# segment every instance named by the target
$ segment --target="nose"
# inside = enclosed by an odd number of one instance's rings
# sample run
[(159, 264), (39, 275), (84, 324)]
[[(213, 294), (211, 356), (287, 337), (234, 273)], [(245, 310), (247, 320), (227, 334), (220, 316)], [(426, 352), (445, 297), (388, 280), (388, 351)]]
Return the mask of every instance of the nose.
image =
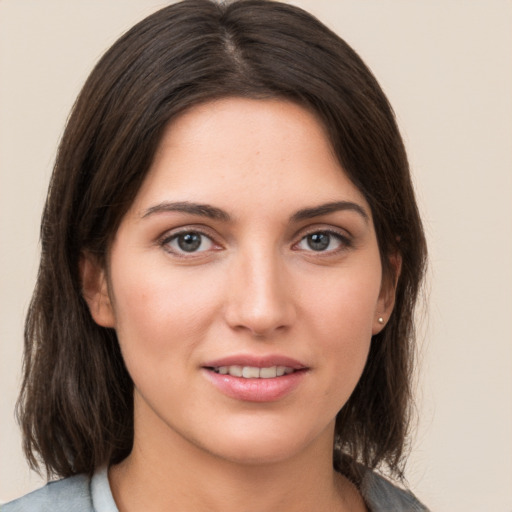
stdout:
[(239, 255), (236, 262), (231, 266), (228, 285), (227, 301), (225, 305), (225, 318), (231, 328), (240, 331), (244, 331), (256, 337), (271, 337), (290, 328), (296, 318), (296, 309), (294, 301), (293, 284), (282, 260), (274, 251), (257, 250), (259, 251), (246, 251), (251, 254)]

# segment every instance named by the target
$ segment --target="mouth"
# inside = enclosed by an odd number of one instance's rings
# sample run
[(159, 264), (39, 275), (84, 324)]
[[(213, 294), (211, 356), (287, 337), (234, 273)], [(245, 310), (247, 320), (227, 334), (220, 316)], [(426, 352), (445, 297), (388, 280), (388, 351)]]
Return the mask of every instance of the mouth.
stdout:
[(279, 377), (293, 373), (297, 371), (301, 371), (304, 369), (299, 369), (297, 370), (291, 367), (285, 366), (276, 366), (262, 367), (252, 366), (231, 365), (227, 366), (206, 367), (207, 369), (221, 375), (229, 375), (234, 377), (238, 377), (246, 379), (267, 379)]
[(257, 402), (272, 402), (283, 398), (291, 394), (305, 378), (310, 368), (304, 365), (297, 360), (282, 356), (257, 357), (246, 355), (238, 355), (209, 362), (202, 367), (205, 377), (223, 394), (240, 401)]

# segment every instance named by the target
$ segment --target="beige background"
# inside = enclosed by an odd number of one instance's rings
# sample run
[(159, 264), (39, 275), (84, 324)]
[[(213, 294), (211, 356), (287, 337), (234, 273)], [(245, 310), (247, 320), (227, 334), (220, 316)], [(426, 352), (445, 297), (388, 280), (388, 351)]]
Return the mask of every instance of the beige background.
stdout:
[[(512, 4), (506, 0), (296, 0), (345, 38), (373, 69), (394, 106), (408, 147), (430, 244), (431, 260), (429, 311), (424, 327), (418, 398), (419, 421), (407, 478), (414, 490), (435, 512), (512, 512)], [(0, 501), (11, 499), (40, 484), (29, 472), (21, 455), (20, 442), (12, 413), (19, 382), (23, 320), (35, 278), (38, 254), (38, 223), (56, 146), (70, 107), (86, 75), (103, 51), (129, 26), (167, 2), (147, 0), (0, 0), (0, 387)]]

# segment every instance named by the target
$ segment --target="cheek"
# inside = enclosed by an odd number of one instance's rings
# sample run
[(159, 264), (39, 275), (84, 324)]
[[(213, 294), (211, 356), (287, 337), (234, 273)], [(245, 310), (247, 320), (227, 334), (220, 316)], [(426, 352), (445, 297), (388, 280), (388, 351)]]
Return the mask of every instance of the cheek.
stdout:
[(343, 269), (324, 282), (313, 277), (304, 287), (310, 291), (304, 295), (307, 299), (309, 304), (307, 308), (311, 313), (326, 329), (346, 335), (350, 333), (354, 336), (360, 338), (371, 337), (373, 323), (378, 306), (381, 283), (380, 265), (363, 265), (359, 268)]
[(380, 272), (368, 267), (365, 271), (342, 272), (332, 280), (327, 289), (322, 289), (313, 280), (309, 284), (310, 292), (304, 314), (313, 330), (311, 334), (316, 340), (316, 349), (320, 359), (328, 362), (328, 375), (334, 385), (327, 387), (330, 398), (340, 407), (346, 401), (356, 385), (365, 366), (371, 342), (373, 325), (380, 292)]
[(116, 321), (116, 330), (124, 357), (135, 362), (151, 359), (157, 364), (184, 352), (191, 350), (201, 341), (206, 333), (207, 326), (214, 313), (218, 301), (214, 286), (198, 286), (203, 278), (188, 272), (173, 272), (168, 268), (155, 265), (133, 266), (127, 271), (123, 271), (122, 265), (117, 265), (117, 278), (113, 275), (113, 280), (116, 284), (113, 293), (113, 298)]

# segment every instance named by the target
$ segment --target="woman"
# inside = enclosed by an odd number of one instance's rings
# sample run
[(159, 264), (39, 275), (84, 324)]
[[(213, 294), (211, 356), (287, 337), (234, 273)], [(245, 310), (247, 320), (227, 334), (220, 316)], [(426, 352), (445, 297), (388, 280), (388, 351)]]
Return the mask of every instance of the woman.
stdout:
[(40, 274), (26, 324), (25, 374), (19, 407), (27, 457), (34, 468), (40, 458), (48, 473), (65, 478), (3, 507), (7, 510), (219, 510), (426, 510), (411, 493), (397, 488), (373, 471), (385, 467), (393, 477), (402, 478), (409, 409), (413, 345), (413, 312), (424, 269), (426, 250), (403, 145), (389, 104), (371, 73), (348, 45), (306, 12), (282, 3), (252, 0), (221, 5), (205, 0), (187, 0), (156, 12), (120, 38), (95, 67), (77, 100), (60, 146), (43, 218)]

